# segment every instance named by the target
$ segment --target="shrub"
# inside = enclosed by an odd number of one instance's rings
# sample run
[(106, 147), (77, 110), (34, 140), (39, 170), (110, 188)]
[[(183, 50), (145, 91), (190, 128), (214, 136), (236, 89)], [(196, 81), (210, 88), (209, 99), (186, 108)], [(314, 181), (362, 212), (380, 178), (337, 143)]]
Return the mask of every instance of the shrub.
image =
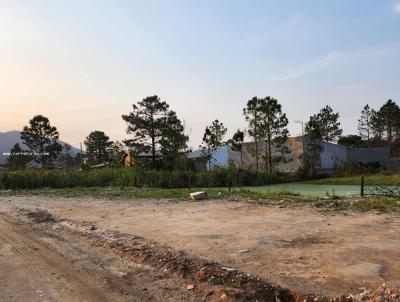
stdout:
[(216, 168), (211, 171), (199, 172), (176, 170), (178, 171), (134, 169), (132, 168), (120, 167), (122, 168), (107, 168), (96, 170), (29, 170), (13, 172), (5, 172), (0, 175), (0, 188), (5, 189), (32, 189), (48, 187), (53, 188), (94, 187), (110, 186), (131, 187), (168, 188), (207, 187), (224, 187), (230, 184), (233, 186), (246, 186), (263, 185), (281, 182), (285, 180), (282, 175), (237, 169)]
[(344, 177), (359, 176), (359, 175), (375, 173), (379, 171), (381, 167), (379, 162), (372, 162), (365, 164), (358, 162), (350, 160), (349, 161), (345, 161), (338, 165), (332, 175), (334, 177)]

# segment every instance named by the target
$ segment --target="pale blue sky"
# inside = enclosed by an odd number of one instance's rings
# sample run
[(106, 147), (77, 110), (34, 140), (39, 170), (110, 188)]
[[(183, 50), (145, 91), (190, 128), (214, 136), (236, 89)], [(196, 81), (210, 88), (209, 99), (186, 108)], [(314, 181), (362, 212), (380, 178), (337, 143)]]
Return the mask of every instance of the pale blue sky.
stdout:
[[(216, 118), (224, 122), (231, 133), (246, 126), (241, 112), (247, 100), (254, 96), (272, 96), (280, 101), (291, 122), (306, 119), (327, 104), (341, 113), (341, 122), (346, 133), (356, 132), (356, 125), (360, 110), (367, 103), (377, 108), (390, 97), (400, 103), (400, 2), (387, 0), (277, 1), (144, 1), (0, 1), (0, 132), (22, 128), (33, 115), (39, 113), (46, 114), (59, 129), (63, 139), (77, 146), (91, 130), (103, 130), (113, 139), (126, 138), (125, 125), (120, 116), (131, 110), (131, 104), (147, 96), (157, 94), (171, 106), (185, 122), (194, 148), (199, 144), (205, 126)], [(290, 123), (291, 134), (297, 134), (301, 130), (299, 125)]]

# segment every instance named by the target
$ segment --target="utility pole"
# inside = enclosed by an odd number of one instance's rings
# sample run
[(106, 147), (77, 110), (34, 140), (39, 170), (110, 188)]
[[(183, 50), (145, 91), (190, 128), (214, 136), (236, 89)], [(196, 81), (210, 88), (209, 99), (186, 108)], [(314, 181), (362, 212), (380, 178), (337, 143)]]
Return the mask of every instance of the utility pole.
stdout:
[(304, 136), (304, 122), (299, 120), (295, 120), (294, 122), (300, 124), (301, 124), (302, 128), (302, 136)]
[(83, 156), (82, 143), (80, 143), (80, 155), (81, 167), (83, 164)]

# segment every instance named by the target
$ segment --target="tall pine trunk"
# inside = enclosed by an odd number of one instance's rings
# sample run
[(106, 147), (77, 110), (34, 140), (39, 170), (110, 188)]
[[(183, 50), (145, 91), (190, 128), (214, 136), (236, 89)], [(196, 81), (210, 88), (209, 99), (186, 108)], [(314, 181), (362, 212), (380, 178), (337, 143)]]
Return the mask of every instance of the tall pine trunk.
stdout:
[(152, 163), (154, 169), (156, 165), (155, 164), (156, 160), (155, 145), (155, 139), (153, 135), (152, 137), (152, 139)]

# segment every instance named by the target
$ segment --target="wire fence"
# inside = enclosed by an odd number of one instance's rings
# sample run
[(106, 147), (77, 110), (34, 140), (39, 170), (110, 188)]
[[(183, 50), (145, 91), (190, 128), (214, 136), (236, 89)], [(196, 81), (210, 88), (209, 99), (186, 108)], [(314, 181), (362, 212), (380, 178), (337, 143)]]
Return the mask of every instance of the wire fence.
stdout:
[(371, 196), (392, 197), (399, 197), (400, 199), (400, 184), (398, 185), (365, 185), (364, 178), (364, 176), (361, 177), (360, 194), (362, 197), (367, 196)]

